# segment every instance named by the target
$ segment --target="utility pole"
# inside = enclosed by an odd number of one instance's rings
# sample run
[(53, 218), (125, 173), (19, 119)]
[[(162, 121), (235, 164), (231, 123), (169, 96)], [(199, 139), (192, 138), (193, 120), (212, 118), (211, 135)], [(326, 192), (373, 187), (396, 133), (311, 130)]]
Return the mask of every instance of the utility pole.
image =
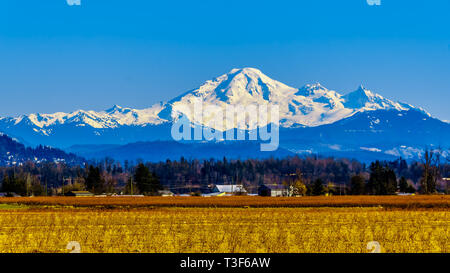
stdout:
[(28, 184), (29, 180), (29, 175), (28, 173), (26, 180), (26, 195), (28, 198), (29, 194), (29, 188)]
[(131, 191), (131, 195), (133, 195), (133, 177), (130, 177), (130, 183)]

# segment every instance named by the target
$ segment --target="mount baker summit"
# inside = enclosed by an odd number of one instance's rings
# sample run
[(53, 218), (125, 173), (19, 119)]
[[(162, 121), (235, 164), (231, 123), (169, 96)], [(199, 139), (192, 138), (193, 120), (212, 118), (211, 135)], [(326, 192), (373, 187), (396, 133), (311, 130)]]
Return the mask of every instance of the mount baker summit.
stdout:
[[(318, 83), (306, 85), (300, 88), (294, 88), (272, 79), (255, 68), (232, 69), (229, 73), (207, 81), (199, 87), (189, 91), (167, 102), (159, 103), (145, 109), (137, 109), (115, 106), (104, 111), (89, 111), (79, 110), (71, 113), (35, 114), (23, 115), (15, 117), (0, 117), (0, 131), (29, 146), (48, 145), (77, 152), (96, 151), (85, 155), (108, 155), (109, 149), (118, 149), (120, 145), (124, 145), (137, 142), (144, 146), (156, 141), (172, 142), (170, 129), (178, 114), (172, 110), (181, 104), (192, 105), (195, 98), (201, 98), (204, 102), (222, 107), (229, 105), (270, 104), (278, 105), (280, 110), (280, 149), (288, 154), (308, 154), (315, 153), (327, 155), (349, 157), (360, 159), (405, 157), (403, 158), (418, 158), (425, 149), (433, 147), (449, 147), (450, 124), (433, 117), (423, 109), (406, 103), (392, 101), (361, 86), (356, 90), (345, 95), (326, 88)], [(200, 123), (192, 117), (188, 117), (194, 123)]]

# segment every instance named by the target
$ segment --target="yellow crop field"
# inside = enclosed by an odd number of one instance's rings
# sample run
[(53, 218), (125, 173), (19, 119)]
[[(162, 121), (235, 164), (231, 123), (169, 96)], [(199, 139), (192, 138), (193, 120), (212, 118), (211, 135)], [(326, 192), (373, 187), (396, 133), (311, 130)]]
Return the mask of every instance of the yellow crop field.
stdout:
[(0, 204), (21, 204), (33, 206), (55, 206), (94, 207), (107, 207), (111, 208), (124, 207), (142, 208), (149, 207), (242, 207), (246, 206), (255, 207), (375, 207), (415, 209), (420, 208), (443, 208), (450, 209), (450, 195), (425, 195), (403, 196), (372, 196), (368, 195), (362, 196), (348, 196), (313, 196), (291, 197), (278, 197), (274, 198), (257, 196), (235, 196), (213, 197), (179, 197), (181, 196), (167, 197), (150, 196), (144, 197), (35, 197), (24, 197), (0, 198)]
[(80, 252), (109, 252), (176, 253), (180, 252), (221, 253), (293, 253), (316, 252), (337, 252), (368, 253), (367, 244), (372, 241), (378, 242), (382, 252), (450, 252), (450, 210), (443, 208), (409, 210), (396, 208), (389, 209), (373, 207), (354, 207), (288, 208), (284, 207), (270, 208), (225, 208), (191, 207), (119, 208), (107, 209), (103, 208), (31, 207), (6, 204), (0, 206), (0, 252), (52, 252), (66, 253), (71, 251), (67, 249), (68, 243), (75, 241), (75, 247), (79, 242)]

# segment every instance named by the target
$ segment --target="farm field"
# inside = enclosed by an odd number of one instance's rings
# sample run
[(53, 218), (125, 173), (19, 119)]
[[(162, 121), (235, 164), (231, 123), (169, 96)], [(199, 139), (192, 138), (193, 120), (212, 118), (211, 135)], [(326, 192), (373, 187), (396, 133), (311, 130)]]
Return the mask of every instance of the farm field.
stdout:
[(372, 207), (399, 208), (445, 208), (450, 209), (450, 195), (416, 195), (412, 196), (315, 196), (293, 197), (277, 197), (243, 196), (221, 197), (115, 197), (26, 197), (0, 198), (0, 204), (22, 204), (32, 206), (59, 206), (92, 207), (122, 208), (153, 207), (258, 207)]
[[(372, 241), (379, 242), (382, 252), (450, 252), (450, 211), (448, 207), (448, 198), (443, 196), (402, 196), (398, 197), (374, 197), (384, 202), (377, 205), (366, 200), (367, 207), (348, 205), (350, 201), (336, 197), (286, 198), (293, 201), (285, 201), (281, 198), (230, 197), (223, 198), (183, 198), (185, 205), (177, 198), (135, 198), (138, 205), (121, 198), (1, 198), (0, 211), (0, 252), (51, 252), (68, 253), (67, 244), (72, 241), (80, 242), (81, 252), (119, 252), (166, 253), (189, 252), (212, 253), (216, 252), (235, 253), (272, 253), (337, 252), (368, 253), (367, 244)], [(418, 201), (421, 207), (390, 207), (385, 204), (409, 204), (410, 197)], [(162, 200), (178, 200), (177, 206), (162, 206)], [(297, 200), (307, 200), (311, 205), (293, 206)], [(334, 206), (322, 206), (327, 198)], [(282, 207), (280, 202), (286, 202), (290, 206)], [(40, 202), (24, 202), (28, 199)], [(216, 202), (217, 206), (213, 206), (210, 202)], [(264, 204), (263, 208), (254, 204)]]

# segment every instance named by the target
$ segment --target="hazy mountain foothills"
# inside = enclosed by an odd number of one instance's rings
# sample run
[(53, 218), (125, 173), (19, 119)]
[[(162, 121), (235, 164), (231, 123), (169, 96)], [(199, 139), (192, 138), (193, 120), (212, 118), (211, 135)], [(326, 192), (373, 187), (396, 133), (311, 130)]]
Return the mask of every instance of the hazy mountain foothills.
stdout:
[(74, 154), (68, 154), (63, 151), (62, 150), (46, 146), (38, 146), (35, 148), (26, 147), (22, 144), (11, 138), (5, 135), (0, 133), (0, 166), (10, 166), (15, 165), (22, 164), (28, 161), (32, 161), (37, 163), (50, 162), (58, 163), (77, 164), (83, 163), (85, 160), (79, 157)]
[(138, 142), (122, 145), (75, 145), (67, 149), (67, 151), (81, 156), (85, 158), (93, 159), (112, 158), (119, 161), (131, 160), (138, 161), (140, 160), (154, 162), (169, 160), (178, 160), (182, 157), (188, 160), (206, 160), (213, 159), (220, 160), (224, 158), (245, 160), (246, 159), (263, 159), (271, 157), (277, 158), (281, 158), (295, 155), (295, 153), (282, 148), (276, 150), (271, 152), (264, 152), (260, 151), (260, 143), (256, 141), (235, 141), (218, 143), (210, 142), (197, 142), (185, 143), (170, 141), (154, 141), (150, 142)]
[[(155, 161), (187, 155), (194, 158), (207, 156), (220, 158), (226, 156), (238, 158), (280, 156), (297, 153), (304, 154), (316, 153), (341, 157), (350, 157), (366, 161), (377, 159), (391, 159), (401, 156), (408, 159), (415, 159), (427, 148), (448, 148), (450, 144), (450, 124), (433, 117), (421, 108), (404, 103), (391, 101), (361, 86), (357, 90), (345, 95), (326, 88), (318, 83), (306, 85), (300, 88), (293, 88), (270, 78), (255, 68), (232, 69), (229, 73), (207, 81), (196, 89), (191, 90), (167, 102), (155, 104), (149, 108), (140, 110), (116, 106), (101, 112), (79, 110), (71, 113), (35, 114), (0, 118), (0, 131), (20, 140), (24, 144), (32, 146), (42, 144), (62, 148), (89, 157), (111, 156), (119, 159), (135, 159), (139, 158)], [(170, 130), (173, 122), (180, 116), (175, 110), (181, 105), (192, 107), (195, 98), (200, 98), (207, 104), (223, 107), (230, 105), (272, 104), (280, 106), (280, 149), (274, 153), (260, 153), (255, 145), (244, 145), (237, 143), (209, 143), (203, 146), (198, 143), (177, 143), (172, 141)], [(206, 124), (189, 113), (185, 113), (191, 122), (200, 126)], [(257, 129), (253, 124), (246, 124), (246, 130)], [(232, 129), (238, 126), (235, 124), (225, 129)], [(165, 151), (155, 154), (154, 150)], [(216, 146), (227, 144), (226, 148)]]

